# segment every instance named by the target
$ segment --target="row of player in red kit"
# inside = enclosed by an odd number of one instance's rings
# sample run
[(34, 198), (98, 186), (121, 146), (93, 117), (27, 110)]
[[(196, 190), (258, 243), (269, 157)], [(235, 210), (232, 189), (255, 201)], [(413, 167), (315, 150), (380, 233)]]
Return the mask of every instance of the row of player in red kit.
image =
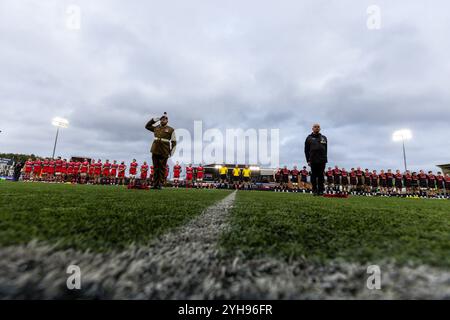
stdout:
[[(25, 164), (25, 173), (44, 174), (53, 174), (60, 173), (70, 175), (76, 175), (80, 173), (88, 174), (93, 176), (97, 175), (112, 176), (116, 176), (117, 174), (125, 176), (126, 166), (124, 162), (119, 165), (115, 160), (112, 164), (108, 161), (103, 164), (100, 159), (98, 162), (92, 161), (91, 163), (86, 160), (79, 162), (63, 160), (58, 158), (57, 160), (42, 160), (38, 159), (34, 161), (28, 160)], [(136, 174), (137, 168), (137, 164), (133, 162), (130, 166), (130, 174)]]
[[(55, 160), (47, 159), (43, 160), (37, 158), (34, 162), (31, 158), (25, 164), (25, 174), (29, 176), (32, 174), (35, 176), (50, 175), (72, 175), (85, 174), (94, 177), (121, 178), (125, 177), (127, 169), (125, 162), (117, 163), (117, 161), (110, 162), (107, 159), (104, 164), (100, 159), (96, 162), (94, 161), (90, 162), (86, 159), (81, 162), (69, 161), (59, 158)], [(202, 180), (204, 176), (204, 170), (203, 166), (194, 167), (190, 165), (186, 167), (186, 180), (191, 181), (194, 177), (194, 173), (197, 180)], [(150, 170), (150, 178), (154, 173), (154, 168), (145, 162), (140, 167), (140, 179), (148, 179), (148, 173)], [(133, 178), (137, 177), (139, 165), (135, 159), (130, 165), (129, 170), (129, 175)], [(174, 179), (180, 179), (182, 169), (178, 162), (173, 169)], [(166, 173), (167, 178), (169, 174), (169, 167), (167, 164)]]
[[(55, 160), (46, 159), (44, 160), (38, 159), (34, 161), (30, 159), (26, 162), (24, 168), (26, 176), (46, 176), (61, 175), (76, 176), (79, 174), (85, 174), (93, 177), (124, 178), (127, 170), (127, 166), (124, 161), (119, 164), (115, 160), (111, 163), (108, 159), (104, 164), (101, 160), (89, 162), (86, 158), (84, 161), (69, 161), (59, 158)], [(140, 167), (141, 179), (147, 179), (149, 169), (153, 175), (153, 167), (144, 162), (144, 164)], [(132, 177), (136, 177), (138, 172), (139, 165), (135, 159), (130, 165), (129, 174)]]
[[(204, 168), (201, 164), (197, 167), (193, 167), (191, 163), (185, 168), (186, 172), (186, 181), (193, 181), (194, 179), (194, 175), (197, 181), (202, 181), (204, 177)], [(182, 168), (177, 161), (173, 169), (173, 176), (174, 180), (179, 180), (181, 175), (182, 169)]]

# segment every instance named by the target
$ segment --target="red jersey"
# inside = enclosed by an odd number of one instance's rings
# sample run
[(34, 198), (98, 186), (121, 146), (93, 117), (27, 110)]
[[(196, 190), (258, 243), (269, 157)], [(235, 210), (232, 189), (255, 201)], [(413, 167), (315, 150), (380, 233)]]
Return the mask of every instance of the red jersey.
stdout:
[(148, 169), (149, 171), (149, 166), (147, 165), (142, 165), (141, 168), (141, 179), (147, 179)]
[(103, 166), (101, 162), (97, 162), (96, 164), (95, 162), (94, 169), (94, 174), (99, 176), (100, 175), (101, 175), (102, 168)]
[(182, 170), (181, 166), (177, 165), (175, 165), (173, 169), (174, 174), (174, 178), (179, 179), (180, 177), (181, 172)]
[(102, 169), (103, 173), (102, 171), (103, 176), (109, 176), (110, 174), (111, 165), (110, 163), (105, 163), (103, 166), (103, 171)]
[(281, 169), (278, 169), (275, 174), (275, 180), (278, 182), (282, 181), (281, 180)]
[(192, 180), (193, 174), (193, 168), (191, 167), (186, 167), (186, 179), (188, 180)]
[(92, 176), (94, 175), (95, 171), (95, 163), (90, 163), (89, 166), (89, 175)]
[(67, 172), (67, 174), (72, 175), (74, 173), (74, 169), (75, 163), (73, 162), (69, 162)]
[[(31, 162), (30, 166), (32, 166), (33, 168), (33, 172), (36, 174), (40, 174), (41, 172), (42, 166), (42, 162), (39, 160), (35, 160), (37, 161)], [(30, 168), (31, 171), (31, 167)]]
[(61, 173), (64, 174), (68, 173), (67, 172), (67, 161), (62, 161), (61, 169)]
[(48, 168), (48, 172), (49, 174), (53, 174), (55, 171), (55, 163), (53, 160), (49, 162)]
[(295, 169), (293, 169), (290, 173), (293, 178), (295, 179), (299, 176), (300, 172), (299, 170)]
[(60, 159), (56, 160), (55, 165), (55, 170), (57, 173), (61, 173), (62, 169), (62, 160), (58, 160)]
[(303, 177), (306, 177), (310, 174), (309, 173), (307, 170), (303, 170), (302, 169), (301, 174)]
[(122, 164), (120, 164), (118, 168), (118, 176), (119, 178), (123, 178), (125, 177), (126, 165)]
[(132, 162), (130, 165), (130, 172), (129, 170), (130, 175), (136, 175), (137, 173), (138, 163), (136, 162)]
[(74, 167), (73, 171), (75, 175), (78, 174), (81, 166), (81, 163), (80, 162), (76, 162), (74, 163)]
[(204, 168), (202, 166), (198, 166), (196, 170), (197, 170), (197, 178), (198, 178), (202, 179), (204, 176)]
[(86, 161), (82, 163), (81, 166), (81, 173), (88, 173), (89, 166), (89, 162), (87, 161)]
[(26, 161), (25, 166), (25, 172), (27, 173), (31, 173), (33, 169), (34, 162), (32, 161)]
[(46, 159), (43, 163), (42, 168), (42, 172), (44, 173), (48, 173), (49, 163), (48, 159), (47, 161)]
[(348, 175), (347, 171), (343, 170), (341, 172), (342, 177), (347, 177)]
[(116, 177), (117, 173), (117, 170), (119, 166), (118, 164), (114, 164), (114, 162), (111, 166), (111, 170), (110, 174), (112, 177)]

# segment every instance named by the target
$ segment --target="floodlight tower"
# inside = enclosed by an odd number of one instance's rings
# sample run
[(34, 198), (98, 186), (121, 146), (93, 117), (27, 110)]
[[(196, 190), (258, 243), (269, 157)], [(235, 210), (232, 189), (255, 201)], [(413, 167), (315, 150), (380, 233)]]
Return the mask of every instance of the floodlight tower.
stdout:
[(58, 142), (59, 132), (60, 128), (68, 128), (69, 124), (69, 121), (66, 119), (58, 117), (54, 117), (52, 121), (52, 125), (57, 127), (57, 129), (54, 146), (53, 150), (52, 159), (54, 159), (56, 150), (57, 142)]
[(405, 173), (407, 170), (407, 164), (405, 146), (405, 141), (408, 140), (412, 139), (412, 134), (411, 130), (407, 129), (402, 129), (394, 132), (392, 137), (393, 141), (397, 142), (401, 141), (402, 142), (403, 150), (403, 155), (404, 161)]

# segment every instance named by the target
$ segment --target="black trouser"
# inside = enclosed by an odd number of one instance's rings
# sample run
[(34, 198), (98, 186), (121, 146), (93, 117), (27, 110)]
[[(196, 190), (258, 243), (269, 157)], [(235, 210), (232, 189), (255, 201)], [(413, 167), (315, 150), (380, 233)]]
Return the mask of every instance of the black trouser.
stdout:
[(21, 172), (19, 171), (15, 171), (14, 174), (14, 181), (19, 181)]
[(311, 163), (311, 177), (312, 191), (315, 193), (323, 193), (324, 191), (324, 183), (325, 179), (324, 178), (324, 174), (326, 163)]
[(153, 185), (153, 186), (157, 187), (163, 185), (165, 181), (166, 169), (168, 158), (168, 157), (162, 155), (152, 154), (152, 159), (154, 168)]

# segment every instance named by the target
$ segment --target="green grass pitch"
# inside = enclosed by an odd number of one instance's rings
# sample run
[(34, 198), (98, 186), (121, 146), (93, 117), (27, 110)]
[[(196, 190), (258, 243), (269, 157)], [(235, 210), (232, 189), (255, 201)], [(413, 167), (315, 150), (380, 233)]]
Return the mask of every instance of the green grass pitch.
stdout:
[[(285, 259), (304, 257), (312, 261), (322, 262), (335, 259), (352, 262), (367, 263), (376, 263), (382, 260), (392, 260), (399, 263), (427, 264), (439, 267), (450, 267), (450, 201), (438, 200), (352, 197), (348, 199), (333, 199), (319, 198), (301, 194), (239, 191), (230, 218), (230, 229), (222, 235), (220, 244), (224, 251), (233, 254), (240, 250), (249, 257), (269, 255)], [(44, 243), (55, 244), (61, 249), (70, 248), (95, 251), (120, 250), (131, 244), (146, 245), (154, 238), (185, 224), (209, 206), (224, 198), (231, 191), (219, 190), (201, 190), (167, 189), (158, 192), (133, 190), (111, 186), (52, 185), (44, 184), (1, 182), (0, 187), (0, 246), (23, 244), (35, 239)]]
[(221, 244), (229, 253), (239, 249), (248, 256), (271, 255), (285, 259), (301, 257), (321, 262), (331, 259), (341, 259), (345, 261), (367, 263), (389, 260), (399, 263), (427, 264), (439, 267), (450, 267), (450, 200), (440, 200), (354, 197), (347, 199), (336, 199), (312, 197), (308, 195), (277, 193), (251, 192), (240, 192), (237, 196), (232, 218), (230, 231), (222, 237)]
[(178, 190), (168, 189), (160, 191), (128, 190), (124, 187), (108, 186), (65, 185), (3, 182), (0, 185), (0, 245), (4, 246), (27, 243), (34, 239), (56, 245), (60, 248), (73, 248), (83, 250), (101, 251), (122, 249), (133, 243), (144, 244), (173, 228), (181, 226), (203, 211), (207, 207), (228, 195), (230, 191), (212, 190)]

